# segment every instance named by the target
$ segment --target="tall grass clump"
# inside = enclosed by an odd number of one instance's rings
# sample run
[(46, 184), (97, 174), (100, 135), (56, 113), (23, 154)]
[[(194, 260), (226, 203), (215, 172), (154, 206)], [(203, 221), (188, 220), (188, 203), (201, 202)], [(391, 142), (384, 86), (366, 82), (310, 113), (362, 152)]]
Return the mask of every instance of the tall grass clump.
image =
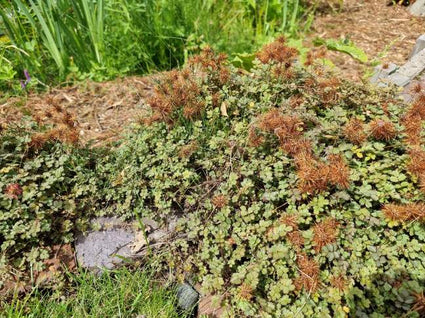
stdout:
[(78, 78), (89, 76), (98, 80), (110, 78), (119, 74), (137, 74), (167, 69), (183, 64), (191, 54), (199, 52), (201, 46), (208, 43), (214, 48), (229, 53), (251, 52), (277, 33), (296, 34), (308, 26), (313, 9), (306, 9), (301, 0), (240, 0), (236, 1), (214, 0), (144, 0), (140, 1), (132, 0), (50, 0), (46, 1), (36, 0), (25, 1), (19, 0), (13, 0), (0, 4), (0, 15), (3, 21), (3, 29), (7, 36), (8, 45), (16, 46), (20, 51), (6, 49), (5, 57), (12, 62), (16, 74), (22, 74), (23, 69), (27, 69), (39, 79), (49, 82), (62, 81), (71, 75)]

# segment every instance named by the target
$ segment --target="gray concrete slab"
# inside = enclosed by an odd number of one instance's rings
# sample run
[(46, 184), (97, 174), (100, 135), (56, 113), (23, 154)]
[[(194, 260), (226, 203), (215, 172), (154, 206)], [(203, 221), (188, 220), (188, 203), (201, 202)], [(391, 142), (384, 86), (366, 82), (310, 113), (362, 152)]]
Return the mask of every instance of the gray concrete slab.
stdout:
[(425, 0), (416, 0), (415, 3), (414, 3), (410, 6), (409, 11), (412, 15), (421, 17), (424, 16), (425, 16)]
[(388, 76), (388, 80), (398, 86), (403, 87), (405, 86), (417, 76), (421, 74), (425, 69), (425, 49), (424, 49), (413, 56), (410, 61), (409, 61), (402, 66), (394, 73)]
[(415, 55), (424, 49), (425, 49), (425, 34), (422, 34), (416, 41), (416, 43), (409, 57), (409, 60)]

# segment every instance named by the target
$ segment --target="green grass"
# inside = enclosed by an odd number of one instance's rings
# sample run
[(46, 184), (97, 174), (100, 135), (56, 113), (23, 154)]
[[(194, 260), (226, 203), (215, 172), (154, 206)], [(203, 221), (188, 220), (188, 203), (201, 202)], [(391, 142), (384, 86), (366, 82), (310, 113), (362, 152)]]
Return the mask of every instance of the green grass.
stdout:
[(161, 317), (180, 317), (177, 312), (175, 304), (175, 294), (173, 290), (168, 290), (158, 284), (153, 278), (151, 272), (143, 270), (133, 271), (123, 268), (118, 270), (110, 271), (98, 277), (92, 273), (82, 272), (77, 275), (71, 275), (74, 284), (72, 290), (67, 291), (68, 296), (62, 296), (57, 299), (51, 296), (45, 295), (40, 291), (36, 289), (22, 299), (16, 297), (10, 302), (1, 301), (0, 317), (10, 318), (29, 317), (94, 317), (136, 317), (144, 314), (146, 318)]

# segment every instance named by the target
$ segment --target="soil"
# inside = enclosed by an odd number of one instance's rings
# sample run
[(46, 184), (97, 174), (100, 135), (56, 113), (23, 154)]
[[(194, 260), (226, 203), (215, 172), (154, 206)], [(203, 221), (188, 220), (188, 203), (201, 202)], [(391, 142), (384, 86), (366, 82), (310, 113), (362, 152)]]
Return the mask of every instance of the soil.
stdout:
[[(373, 68), (373, 61), (377, 60), (382, 64), (392, 62), (400, 66), (406, 62), (418, 37), (425, 32), (425, 19), (412, 16), (406, 7), (397, 5), (387, 6), (389, 0), (344, 0), (341, 8), (335, 8), (317, 16), (314, 21), (312, 32), (308, 37), (308, 43), (317, 37), (327, 39), (350, 39), (355, 45), (364, 50), (369, 59), (369, 65), (363, 65), (346, 54), (338, 52), (328, 52), (327, 56), (340, 70), (341, 76), (354, 80), (361, 80), (366, 70), (370, 72)], [(385, 57), (379, 58), (380, 54)]]
[(140, 119), (146, 109), (145, 99), (152, 94), (154, 82), (151, 77), (129, 77), (103, 83), (87, 82), (75, 86), (51, 89), (49, 92), (41, 94), (31, 93), (27, 97), (11, 98), (4, 104), (0, 106), (0, 124), (9, 124), (20, 119), (25, 114), (47, 108), (53, 103), (58, 104), (70, 113), (74, 115), (82, 143), (92, 142), (92, 146), (104, 145), (117, 139), (125, 128)]

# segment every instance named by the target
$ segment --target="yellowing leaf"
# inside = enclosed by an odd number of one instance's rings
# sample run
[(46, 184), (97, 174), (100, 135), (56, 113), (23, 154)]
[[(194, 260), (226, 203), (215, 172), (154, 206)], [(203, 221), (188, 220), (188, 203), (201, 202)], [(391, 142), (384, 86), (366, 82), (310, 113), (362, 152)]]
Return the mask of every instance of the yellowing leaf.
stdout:
[(140, 251), (147, 243), (145, 234), (142, 230), (135, 235), (135, 239), (133, 243), (130, 246), (130, 250), (134, 253), (136, 253)]
[(223, 116), (228, 117), (227, 110), (227, 106), (225, 102), (222, 102), (220, 109), (222, 117)]

